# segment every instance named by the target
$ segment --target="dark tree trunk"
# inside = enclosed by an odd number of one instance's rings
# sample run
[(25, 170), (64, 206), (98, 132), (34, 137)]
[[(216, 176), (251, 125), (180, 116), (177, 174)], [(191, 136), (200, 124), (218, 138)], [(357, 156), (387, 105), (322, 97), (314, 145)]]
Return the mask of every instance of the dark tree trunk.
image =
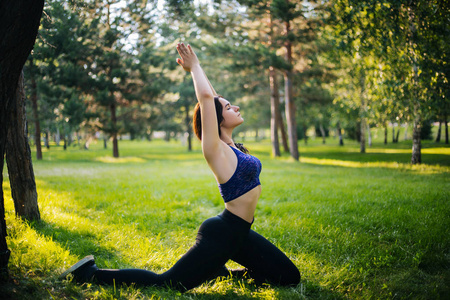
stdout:
[(107, 139), (105, 136), (103, 139), (103, 143), (104, 149), (107, 149)]
[(360, 132), (360, 153), (365, 153), (366, 151), (366, 121), (364, 117), (362, 119), (361, 117)]
[(441, 126), (442, 122), (440, 120), (439, 123), (437, 134), (435, 141), (436, 143), (440, 142), (441, 136)]
[[(286, 119), (288, 131), (289, 141), (289, 146), (291, 157), (298, 161), (299, 159), (298, 143), (297, 138), (297, 133), (296, 118), (295, 114), (296, 110), (293, 96), (292, 75), (291, 70), (285, 70), (285, 103)], [(286, 50), (286, 61), (292, 65), (292, 45), (290, 39), (286, 38), (285, 46)], [(287, 38), (290, 34), (291, 30), (289, 21), (285, 22), (286, 36)]]
[(189, 109), (190, 111), (189, 103), (186, 102), (185, 105), (185, 124), (188, 135), (187, 137), (188, 147), (188, 151), (192, 151), (192, 133), (190, 123)]
[[(278, 111), (277, 117), (277, 121), (278, 127), (280, 131), (281, 135), (281, 140), (283, 145), (283, 149), (285, 153), (289, 153), (290, 152), (289, 149), (288, 140), (283, 119), (280, 108)], [(277, 107), (280, 107), (279, 97), (275, 100), (276, 102)]]
[(277, 116), (280, 115), (279, 108), (279, 100), (278, 81), (276, 76), (276, 72), (272, 65), (271, 67), (270, 65), (269, 72), (270, 87), (271, 95), (270, 103), (271, 109), (271, 134), (272, 150), (272, 154), (275, 158), (281, 156), (280, 151), (279, 143), (278, 130)]
[(113, 128), (112, 140), (113, 146), (113, 157), (117, 158), (119, 157), (119, 153), (117, 135), (117, 124), (116, 111), (116, 107), (115, 103), (114, 103), (110, 105), (111, 117), (112, 124)]
[(393, 123), (392, 134), (392, 143), (396, 143), (395, 136), (395, 126)]
[(384, 144), (387, 144), (388, 136), (388, 131), (387, 124), (385, 124), (384, 137)]
[(415, 121), (414, 119), (413, 136), (412, 156), (411, 163), (414, 164), (420, 164), (421, 162), (421, 141), (420, 134), (421, 130), (420, 125), (420, 120), (416, 117)]
[(30, 71), (31, 89), (31, 99), (33, 115), (35, 126), (35, 136), (36, 156), (37, 160), (42, 160), (41, 132), (39, 117), (37, 99), (37, 86), (35, 76), (34, 66), (33, 62), (33, 58), (31, 55), (29, 60), (30, 64), (30, 68), (31, 72)]
[[(272, 154), (275, 157), (279, 157), (281, 156), (279, 144), (279, 138), (278, 134), (279, 122), (277, 122), (277, 118), (281, 115), (279, 111), (279, 87), (275, 68), (271, 65), (269, 68), (269, 83), (271, 95), (270, 101), (271, 113), (271, 121), (270, 126), (271, 132)], [(272, 14), (268, 6), (269, 18), (269, 28), (270, 32), (269, 37), (269, 45), (272, 46), (273, 42), (273, 21)], [(270, 2), (268, 5), (270, 6)]]
[(12, 196), (14, 203), (16, 215), (24, 218), (28, 220), (39, 220), (40, 216), (37, 199), (37, 194), (30, 149), (27, 136), (26, 128), (25, 99), (25, 95), (23, 77), (23, 72), (18, 84), (16, 95), (16, 100), (12, 104), (12, 112), (10, 118), (10, 124), (8, 132), (8, 142), (6, 146), (6, 158), (10, 183)]
[(365, 88), (365, 76), (364, 71), (361, 70), (360, 78), (361, 98), (361, 103), (360, 114), (361, 118), (360, 131), (360, 153), (365, 153), (366, 151), (366, 130), (367, 126), (366, 119), (366, 109)]
[[(15, 95), (20, 74), (34, 44), (38, 29), (44, 2), (43, 0), (11, 0), (9, 1), (0, 1), (0, 105), (0, 156), (1, 160), (0, 167), (0, 185), (3, 181), (3, 170), (9, 122), (12, 106), (12, 102), (15, 101)], [(4, 212), (4, 196), (2, 186), (0, 186), (0, 281), (5, 281), (8, 277), (8, 264), (10, 253), (6, 241), (6, 226)]]
[(45, 132), (45, 146), (48, 150), (50, 147), (49, 143), (49, 139), (50, 133), (49, 135), (49, 130), (47, 127), (47, 130)]
[(448, 144), (448, 126), (447, 119), (447, 115), (444, 116), (444, 120), (445, 136), (445, 143)]
[(342, 146), (344, 145), (342, 134), (342, 130), (340, 126), (340, 122), (338, 122), (337, 125), (337, 130), (339, 138), (339, 145)]
[(400, 126), (399, 125), (397, 132), (396, 137), (395, 141), (396, 139), (396, 143), (398, 143), (399, 139), (400, 130)]
[(447, 117), (446, 115), (444, 119), (445, 131), (445, 144), (449, 144), (449, 139), (448, 126)]

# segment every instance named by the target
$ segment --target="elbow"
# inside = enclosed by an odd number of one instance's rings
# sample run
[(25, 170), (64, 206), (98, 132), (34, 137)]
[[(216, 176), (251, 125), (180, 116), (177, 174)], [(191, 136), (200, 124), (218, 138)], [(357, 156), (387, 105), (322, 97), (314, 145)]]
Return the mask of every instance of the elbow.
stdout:
[(202, 91), (198, 93), (197, 94), (197, 98), (199, 102), (207, 101), (213, 99), (214, 97), (213, 93), (209, 91)]

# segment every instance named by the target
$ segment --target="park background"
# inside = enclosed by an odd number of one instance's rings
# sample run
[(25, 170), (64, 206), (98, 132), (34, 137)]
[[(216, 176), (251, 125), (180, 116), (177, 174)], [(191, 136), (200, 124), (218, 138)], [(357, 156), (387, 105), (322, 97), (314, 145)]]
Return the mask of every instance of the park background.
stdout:
[[(46, 1), (34, 49), (24, 66), (23, 81), (27, 136), (31, 145), (38, 211), (21, 219), (8, 180), (14, 177), (10, 163), (14, 151), (7, 152), (8, 169), (3, 170), (3, 186), (9, 250), (9, 281), (1, 286), (1, 293), (10, 298), (83, 298), (106, 299), (199, 298), (212, 299), (259, 298), (274, 299), (445, 299), (450, 293), (449, 175), (448, 116), (450, 109), (448, 97), (449, 6), (438, 1), (333, 1)], [(177, 42), (191, 43), (216, 90), (240, 108), (245, 121), (236, 133), (235, 141), (242, 142), (263, 161), (263, 195), (258, 206), (254, 228), (286, 252), (302, 273), (302, 283), (294, 288), (258, 287), (248, 281), (229, 278), (206, 284), (183, 295), (169, 289), (81, 285), (57, 279), (59, 273), (85, 255), (94, 254), (99, 265), (106, 268), (144, 268), (156, 271), (167, 270), (189, 247), (202, 220), (220, 212), (223, 205), (213, 177), (202, 157), (199, 142), (192, 137), (191, 113), (196, 101), (191, 78), (175, 63)]]

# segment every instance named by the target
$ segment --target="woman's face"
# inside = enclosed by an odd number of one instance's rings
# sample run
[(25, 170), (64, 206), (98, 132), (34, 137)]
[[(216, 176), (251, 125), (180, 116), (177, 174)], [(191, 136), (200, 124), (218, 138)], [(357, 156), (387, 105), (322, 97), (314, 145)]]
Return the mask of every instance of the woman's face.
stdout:
[(240, 110), (239, 106), (237, 106), (231, 105), (229, 101), (223, 98), (218, 98), (221, 103), (223, 108), (222, 115), (224, 119), (220, 125), (225, 128), (234, 128), (243, 123), (244, 119), (241, 117)]

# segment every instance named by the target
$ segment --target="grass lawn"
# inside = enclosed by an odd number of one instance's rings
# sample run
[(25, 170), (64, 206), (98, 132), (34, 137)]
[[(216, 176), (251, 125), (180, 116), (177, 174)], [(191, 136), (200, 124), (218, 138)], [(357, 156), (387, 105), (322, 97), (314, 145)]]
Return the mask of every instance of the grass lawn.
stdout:
[(183, 294), (164, 288), (111, 287), (57, 280), (60, 273), (85, 255), (94, 254), (98, 266), (105, 268), (143, 268), (158, 272), (167, 271), (192, 244), (198, 228), (202, 221), (223, 211), (223, 204), (212, 174), (204, 160), (197, 144), (194, 151), (189, 153), (177, 142), (119, 141), (121, 159), (112, 159), (110, 149), (104, 150), (100, 141), (87, 151), (72, 147), (65, 151), (59, 146), (43, 152), (44, 161), (34, 161), (34, 166), (42, 221), (30, 224), (16, 219), (6, 170), (4, 184), (8, 245), (12, 252), (9, 265), (11, 280), (0, 287), (1, 299), (266, 299), (448, 299), (450, 293), (450, 146), (423, 142), (423, 165), (410, 166), (411, 141), (385, 145), (378, 142), (364, 154), (359, 154), (359, 145), (348, 140), (345, 147), (336, 146), (337, 140), (330, 138), (327, 145), (320, 144), (321, 140), (311, 140), (307, 146), (300, 143), (301, 162), (293, 162), (285, 153), (282, 158), (271, 159), (269, 141), (246, 144), (263, 162), (261, 178), (263, 192), (258, 205), (253, 228), (273, 242), (291, 258), (302, 274), (302, 281), (297, 287), (281, 288), (268, 285), (256, 286), (250, 281), (227, 278), (210, 282)]

